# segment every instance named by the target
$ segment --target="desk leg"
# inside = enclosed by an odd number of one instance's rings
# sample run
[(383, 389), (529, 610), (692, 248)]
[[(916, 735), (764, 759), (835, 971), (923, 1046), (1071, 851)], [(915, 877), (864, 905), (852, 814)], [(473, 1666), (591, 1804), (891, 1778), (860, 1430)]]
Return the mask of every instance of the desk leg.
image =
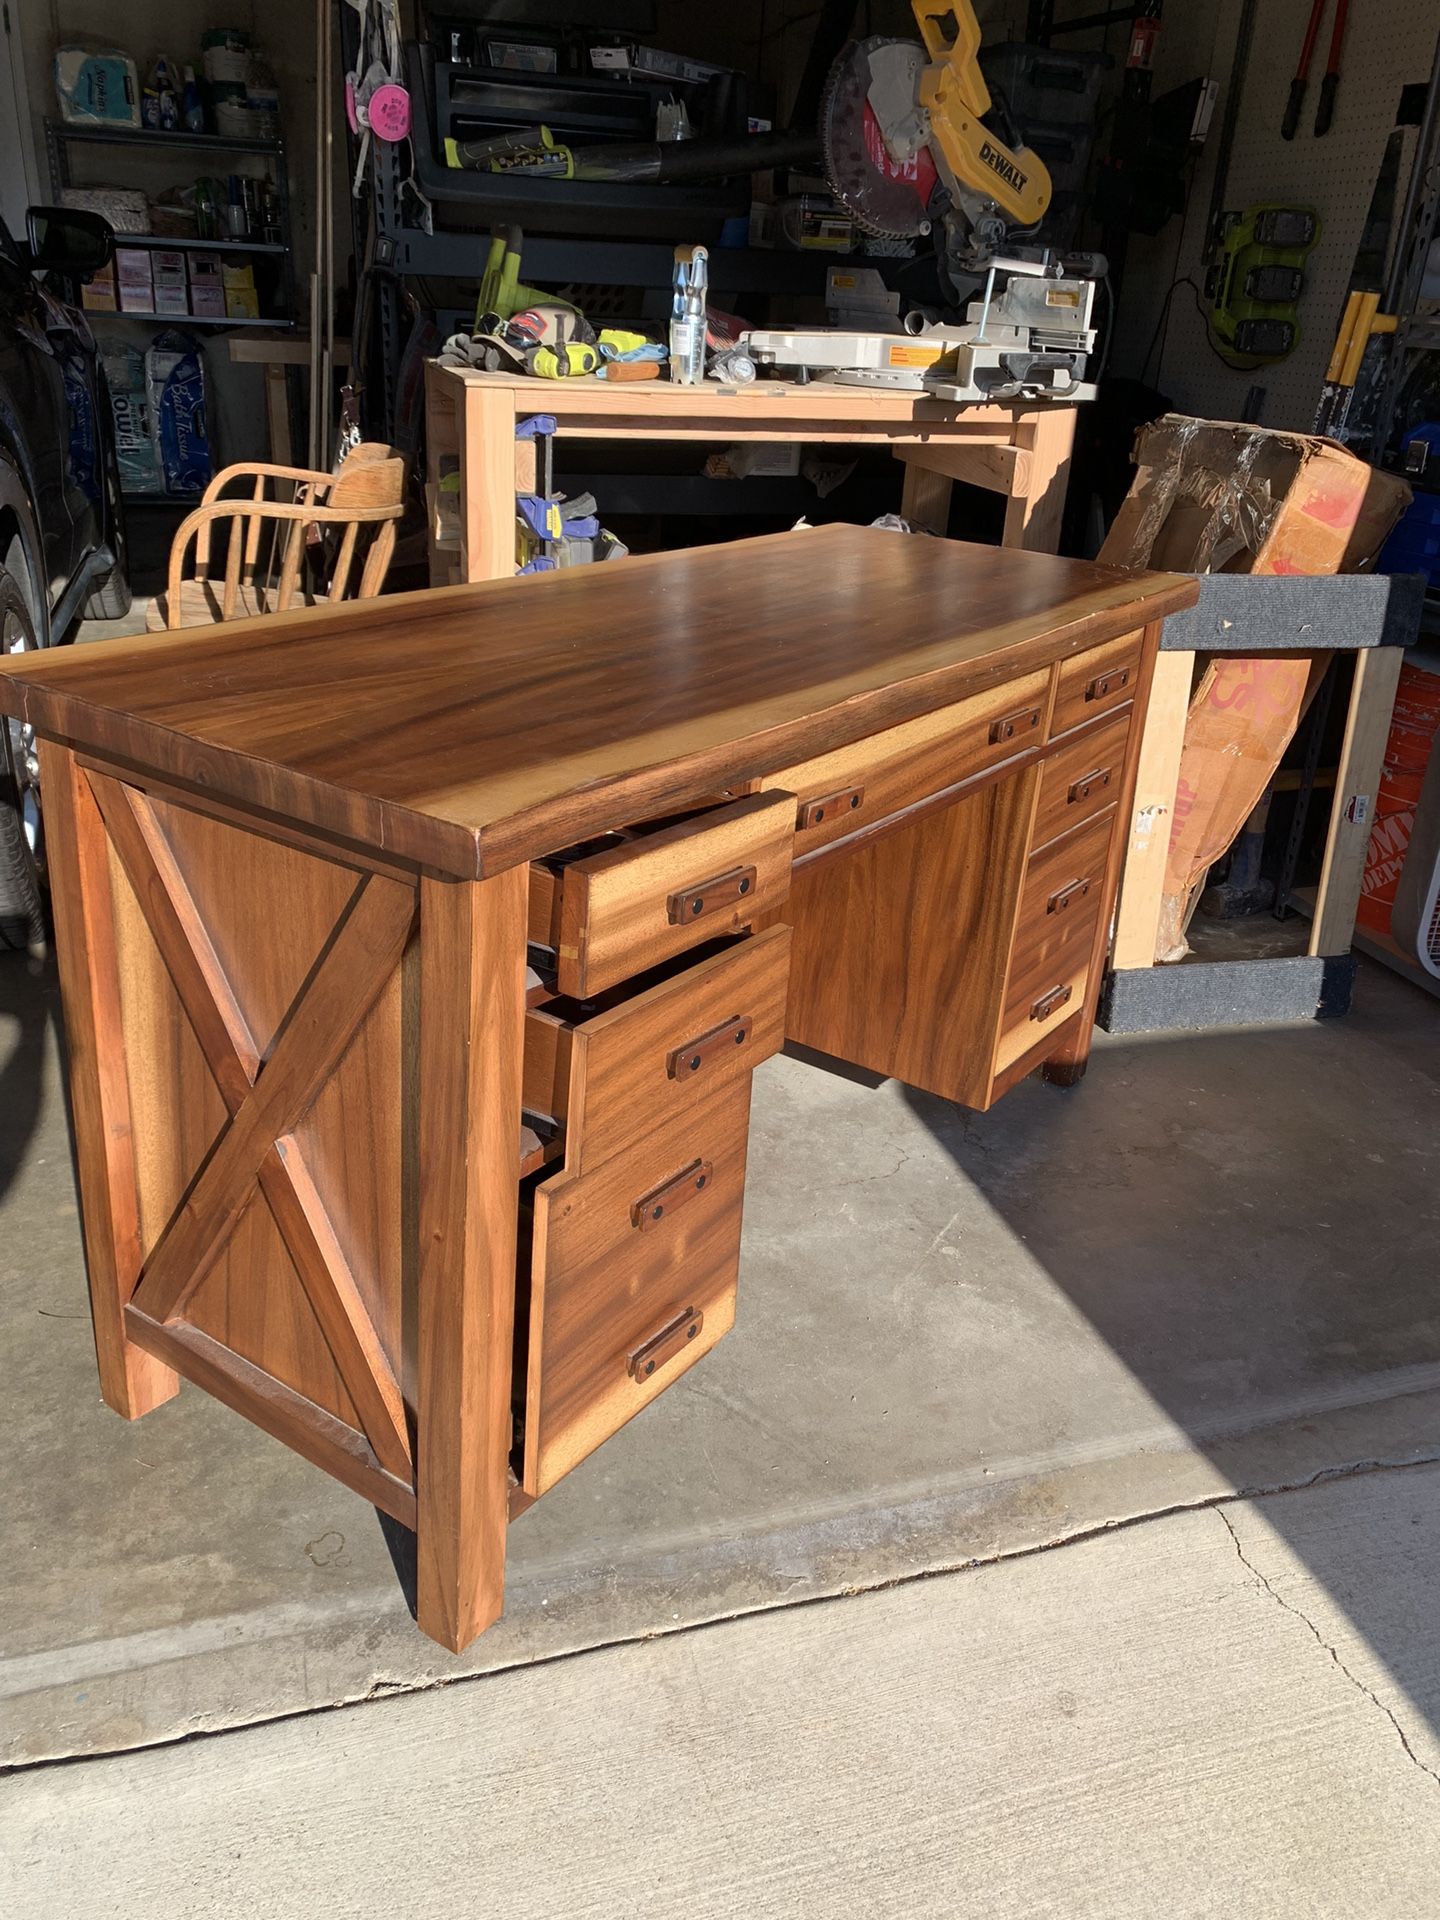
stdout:
[(520, 1114), (521, 1108), (528, 869), (522, 865), (486, 881), (422, 881), (420, 913), (420, 1057), (418, 1091), (419, 1279), (417, 1486), (418, 1621), (424, 1631), (452, 1651), (460, 1651), (502, 1612), (508, 1501)]
[(1012, 494), (1008, 502), (1001, 545), (1033, 551), (1058, 552), (1075, 428), (1076, 408), (1067, 404), (1038, 409), (1019, 418), (1015, 428), (1014, 446), (1030, 456), (1024, 466), (1024, 490)]
[(1084, 1077), (1093, 1041), (1096, 1013), (1105, 973), (1120, 877), (1130, 837), (1147, 707), (1158, 654), (1161, 626), (1158, 622), (1145, 627), (1140, 673), (1121, 784), (1107, 861), (1103, 901), (1092, 951), (1086, 995), (1080, 1015), (1070, 1023), (1068, 1036), (1042, 1065), (1042, 1078), (1054, 1084), (1071, 1087)]
[[(515, 397), (507, 387), (466, 386), (458, 426), (461, 491), (461, 577), (468, 584), (513, 577), (515, 570)], [(542, 411), (543, 395), (537, 395), (535, 411)]]
[(123, 1315), (139, 1281), (142, 1255), (135, 1145), (121, 1014), (121, 957), (117, 945), (107, 837), (88, 779), (70, 751), (47, 741), (40, 744), (49, 859), (87, 1271), (101, 1392), (108, 1406), (128, 1419), (137, 1419), (178, 1392), (178, 1374), (127, 1338)]

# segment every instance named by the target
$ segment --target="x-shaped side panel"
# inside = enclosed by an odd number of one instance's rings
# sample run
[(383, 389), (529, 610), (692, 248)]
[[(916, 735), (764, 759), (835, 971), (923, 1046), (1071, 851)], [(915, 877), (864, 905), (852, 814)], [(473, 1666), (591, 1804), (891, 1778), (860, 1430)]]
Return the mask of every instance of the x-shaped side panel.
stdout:
[(414, 1476), (401, 1391), (292, 1130), (329, 1077), (402, 954), (415, 915), (415, 894), (406, 884), (373, 874), (361, 877), (317, 963), (295, 997), (264, 1063), (152, 804), (141, 792), (93, 771), (88, 775), (101, 815), (231, 1118), (229, 1124), (145, 1264), (132, 1304), (162, 1325), (175, 1320), (212, 1265), (259, 1183), (380, 1465), (409, 1481)]

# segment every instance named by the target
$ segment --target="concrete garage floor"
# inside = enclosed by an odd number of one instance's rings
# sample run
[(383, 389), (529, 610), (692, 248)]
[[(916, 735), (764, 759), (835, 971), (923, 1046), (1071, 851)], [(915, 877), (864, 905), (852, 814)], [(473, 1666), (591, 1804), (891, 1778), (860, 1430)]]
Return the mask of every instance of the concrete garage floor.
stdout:
[[(985, 1118), (890, 1085), (875, 1088), (795, 1058), (773, 1060), (757, 1077), (739, 1324), (711, 1357), (513, 1526), (506, 1618), (457, 1660), (417, 1634), (374, 1510), (193, 1388), (132, 1428), (103, 1409), (95, 1385), (57, 1054), (55, 982), (0, 955), (0, 1350), (7, 1356), (0, 1445), (9, 1464), (0, 1578), (0, 1758), (15, 1765), (106, 1753), (391, 1693), (1024, 1553), (1145, 1516), (1379, 1465), (1440, 1461), (1440, 1311), (1435, 1294), (1440, 1026), (1426, 997), (1367, 963), (1347, 1021), (1142, 1043), (1101, 1041), (1088, 1080), (1068, 1094), (1029, 1082)], [(1333, 1594), (1354, 1635), (1389, 1657), (1361, 1577)], [(1032, 1658), (1030, 1623), (1016, 1615), (1012, 1645)], [(1262, 1510), (1284, 1537), (1290, 1506)], [(1382, 1480), (1356, 1480), (1358, 1511)]]
[(1298, 1920), (1406, 1920), (1435, 1913), (1440, 1854), (1440, 1680), (1432, 1599), (1440, 1572), (1440, 1469), (1422, 1467), (1147, 1522), (1054, 1551), (875, 1592), (761, 1614), (463, 1684), (75, 1766), (37, 1768), (0, 1781), (0, 1910), (11, 1920), (169, 1915), (424, 1920), (438, 1912), (490, 1920), (813, 1920), (851, 1914), (898, 1920)]

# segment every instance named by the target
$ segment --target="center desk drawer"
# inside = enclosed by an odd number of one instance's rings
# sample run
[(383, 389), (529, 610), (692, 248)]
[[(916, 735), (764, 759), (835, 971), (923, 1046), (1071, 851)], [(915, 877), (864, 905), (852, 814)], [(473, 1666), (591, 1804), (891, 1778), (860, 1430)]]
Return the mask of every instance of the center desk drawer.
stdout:
[(780, 788), (796, 796), (795, 857), (890, 816), (1041, 743), (1044, 738), (1049, 673), (1042, 670), (848, 745), (770, 774), (762, 782), (762, 789)]
[(618, 1153), (582, 1175), (564, 1172), (534, 1190), (528, 1361), (523, 1419), (523, 1487), (538, 1497), (675, 1381), (728, 1331), (734, 1322), (751, 1082), (748, 1074), (697, 1103), (672, 1126)]
[(787, 926), (774, 926), (627, 994), (584, 1003), (555, 1000), (526, 1014), (523, 1105), (533, 1113), (552, 1117), (563, 1129), (567, 1169), (580, 1174), (647, 1133), (672, 1129), (701, 1100), (749, 1075), (784, 1044), (791, 933)]
[(554, 952), (556, 986), (561, 994), (589, 998), (702, 942), (746, 928), (781, 903), (789, 889), (794, 804), (788, 796), (756, 794), (650, 832), (608, 837), (598, 850), (583, 849), (531, 866), (529, 940)]

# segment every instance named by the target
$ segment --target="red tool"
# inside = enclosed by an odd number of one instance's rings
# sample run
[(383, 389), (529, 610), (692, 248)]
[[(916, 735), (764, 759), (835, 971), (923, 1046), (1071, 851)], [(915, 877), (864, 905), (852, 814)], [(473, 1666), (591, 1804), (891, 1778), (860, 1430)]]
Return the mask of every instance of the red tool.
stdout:
[[(1327, 0), (1313, 0), (1295, 75), (1292, 80), (1281, 129), (1282, 137), (1288, 141), (1295, 137), (1308, 81), (1308, 74)], [(1336, 0), (1336, 10), (1332, 31), (1326, 71), (1323, 81), (1313, 131), (1317, 137), (1327, 133), (1331, 124), (1340, 74), (1340, 60), (1350, 0)]]
[(1336, 0), (1336, 11), (1333, 25), (1326, 73), (1323, 80), (1314, 126), (1315, 137), (1323, 136), (1330, 128), (1340, 73), (1340, 60), (1348, 14), (1349, 0)]

